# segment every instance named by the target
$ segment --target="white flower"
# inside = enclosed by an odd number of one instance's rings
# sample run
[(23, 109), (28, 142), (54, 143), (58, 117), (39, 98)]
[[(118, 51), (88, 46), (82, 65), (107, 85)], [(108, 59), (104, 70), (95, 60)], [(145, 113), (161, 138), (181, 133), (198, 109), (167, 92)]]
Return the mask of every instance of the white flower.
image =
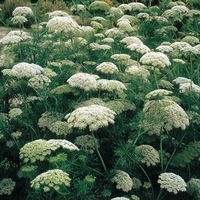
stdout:
[(110, 199), (112, 200), (131, 200), (129, 198), (123, 197), (116, 197), (114, 198)]
[(80, 73), (77, 73), (73, 75), (67, 80), (68, 84), (72, 87), (76, 87), (82, 89), (86, 91), (95, 90), (97, 90), (98, 85), (97, 84), (97, 80), (99, 77), (99, 76), (91, 74), (79, 72)]
[(198, 38), (194, 36), (185, 36), (184, 39), (183, 37), (181, 41), (184, 42), (189, 43), (191, 45), (199, 44), (199, 42), (200, 42)]
[(113, 60), (121, 62), (119, 61), (126, 61), (131, 58), (131, 56), (127, 54), (113, 54), (111, 57)]
[(101, 42), (109, 44), (114, 43), (114, 39), (109, 37), (107, 37), (101, 40), (103, 41)]
[(133, 43), (129, 45), (126, 47), (132, 51), (136, 51), (137, 53), (144, 54), (148, 52), (150, 52), (150, 50), (146, 45), (142, 44), (137, 44)]
[(60, 121), (56, 121), (55, 124), (54, 122), (50, 128), (50, 130), (54, 133), (56, 133), (56, 135), (67, 135), (71, 133), (72, 131), (72, 129), (70, 129), (67, 122)]
[(130, 5), (126, 4), (121, 4), (117, 7), (120, 9), (124, 12), (127, 11), (131, 11), (132, 9)]
[(17, 183), (10, 178), (5, 178), (1, 180), (0, 183), (0, 196), (3, 195), (11, 195), (12, 191), (13, 191), (16, 184)]
[(134, 29), (131, 25), (129, 21), (125, 20), (120, 20), (117, 24), (118, 26), (120, 31), (129, 32), (133, 32), (134, 30)]
[(55, 169), (51, 170), (47, 170), (49, 171), (43, 173), (39, 175), (34, 179), (31, 182), (31, 188), (32, 188), (36, 189), (34, 190), (43, 189), (44, 192), (48, 192), (53, 190), (58, 191), (59, 191), (61, 187), (65, 188), (66, 187), (70, 187), (70, 183), (71, 179), (69, 178), (69, 174), (59, 169)]
[(164, 98), (166, 96), (173, 94), (172, 93), (172, 91), (170, 91), (163, 89), (157, 89), (155, 90), (154, 90), (148, 93), (145, 97), (146, 99), (150, 99), (161, 98), (159, 97)]
[(171, 64), (168, 57), (163, 53), (159, 52), (149, 52), (145, 54), (141, 57), (140, 61), (142, 64), (151, 65), (155, 67), (162, 68), (164, 68), (171, 65)]
[(150, 135), (154, 134), (159, 135), (161, 130), (163, 129), (167, 131), (171, 131), (175, 128), (180, 128), (184, 131), (189, 124), (189, 118), (185, 111), (175, 102), (166, 98), (163, 99), (159, 100), (153, 100), (149, 101), (145, 104), (143, 109), (144, 115), (144, 119), (141, 124), (142, 127), (146, 130), (147, 130), (149, 135)]
[(114, 63), (110, 62), (104, 62), (100, 64), (96, 67), (96, 70), (106, 74), (110, 74), (117, 73), (119, 71), (117, 67)]
[(64, 139), (51, 139), (46, 142), (51, 145), (50, 146), (50, 147), (52, 151), (58, 150), (56, 149), (63, 147), (61, 148), (66, 149), (72, 151), (77, 150), (75, 151), (79, 150), (78, 147), (69, 141)]
[(123, 10), (119, 8), (113, 7), (111, 7), (109, 11), (109, 17), (114, 18), (114, 20), (119, 18), (123, 16), (124, 14)]
[(32, 38), (29, 33), (22, 31), (10, 31), (6, 36), (1, 39), (0, 40), (0, 44), (4, 45), (11, 44), (16, 44), (27, 40)]
[(173, 82), (177, 84), (182, 84), (187, 83), (194, 84), (194, 82), (190, 79), (183, 77), (179, 77), (175, 79), (171, 82)]
[(54, 17), (59, 17), (57, 16), (62, 17), (68, 17), (69, 16), (66, 12), (59, 10), (58, 10), (48, 13), (50, 19)]
[(37, 75), (35, 75), (28, 80), (28, 86), (29, 86), (35, 89), (44, 89), (42, 88), (47, 87), (50, 85), (48, 84), (52, 82), (51, 81), (48, 77), (41, 74)]
[(189, 10), (190, 9), (185, 6), (181, 5), (177, 5), (177, 6), (172, 7), (171, 10), (179, 13), (179, 14), (183, 14), (188, 13)]
[(57, 33), (61, 33), (77, 35), (79, 31), (80, 26), (79, 26), (75, 20), (74, 20), (68, 15), (69, 16), (62, 17), (60, 16), (54, 17), (47, 22), (47, 26), (46, 26), (49, 30), (50, 32)]
[(150, 76), (150, 72), (146, 69), (142, 67), (134, 65), (133, 65), (129, 67), (124, 71), (127, 73), (141, 77), (145, 79), (149, 76)]
[(132, 189), (133, 185), (132, 179), (130, 178), (129, 174), (121, 170), (117, 170), (115, 176), (110, 180), (115, 183), (116, 183), (116, 188), (119, 189), (123, 190), (124, 192), (128, 192)]
[(17, 24), (21, 25), (28, 21), (26, 18), (26, 17), (19, 15), (16, 16), (11, 19), (11, 20), (14, 25)]
[(160, 158), (159, 153), (156, 149), (149, 145), (140, 145), (135, 148), (135, 153), (137, 157), (139, 162), (146, 164), (147, 167), (154, 166), (158, 164), (159, 162), (160, 164)]
[(106, 44), (103, 44), (101, 45), (97, 43), (90, 43), (89, 46), (90, 47), (92, 51), (106, 50), (110, 50), (112, 47)]
[(148, 8), (142, 3), (137, 2), (133, 2), (128, 4), (131, 8), (132, 11), (140, 11), (146, 8)]
[(120, 39), (120, 43), (122, 43), (126, 45), (127, 46), (133, 44), (139, 44), (139, 45), (144, 43), (137, 37), (133, 36), (128, 36), (126, 37), (121, 40)]
[(10, 119), (14, 119), (21, 115), (23, 112), (20, 108), (14, 108), (10, 110), (8, 114)]
[(37, 161), (42, 161), (44, 160), (46, 156), (51, 154), (51, 147), (49, 143), (46, 140), (40, 139), (33, 141), (25, 144), (20, 150), (20, 159), (25, 163), (29, 162), (31, 163), (35, 163)]
[(17, 16), (24, 16), (25, 17), (30, 16), (34, 16), (32, 9), (29, 7), (24, 7), (26, 6), (22, 7), (17, 7), (13, 10), (12, 14), (14, 17)]
[(114, 120), (115, 116), (116, 113), (111, 110), (110, 109), (103, 106), (97, 105), (93, 104), (95, 105), (86, 106), (78, 108), (71, 113), (70, 113), (65, 116), (65, 118), (69, 124), (70, 129), (71, 128), (73, 127), (75, 128), (84, 129), (88, 127), (90, 131), (95, 131), (102, 127), (106, 127), (110, 124), (108, 123), (114, 124)]
[(71, 12), (76, 12), (74, 11), (81, 12), (86, 11), (86, 6), (82, 4), (77, 4), (73, 5), (70, 9)]
[[(19, 78), (30, 78), (34, 76), (35, 75), (41, 74), (43, 72), (43, 68), (40, 66), (36, 64), (31, 64), (24, 62), (20, 62), (22, 63), (19, 63), (13, 66), (13, 68), (11, 70), (11, 74), (16, 77)], [(4, 70), (2, 71), (4, 75), (8, 72), (6, 70), (5, 73), (4, 72)]]
[(108, 37), (115, 38), (113, 39), (118, 38), (122, 38), (127, 35), (124, 31), (119, 29), (120, 28), (110, 28), (112, 29), (108, 29), (105, 31), (105, 35)]
[(171, 46), (167, 45), (159, 45), (156, 49), (156, 50), (162, 52), (163, 53), (167, 52), (166, 53), (174, 51), (173, 50), (173, 48)]
[(161, 188), (165, 189), (169, 192), (174, 192), (172, 193), (176, 194), (181, 191), (182, 192), (186, 191), (186, 184), (185, 182), (180, 176), (173, 173), (167, 172), (163, 173), (159, 175), (158, 183), (159, 183)]
[(98, 88), (100, 90), (104, 90), (110, 92), (115, 92), (116, 94), (120, 94), (124, 92), (124, 90), (127, 90), (126, 86), (121, 82), (116, 80), (98, 79), (100, 80), (97, 80)]
[(7, 53), (3, 54), (3, 52), (0, 56), (0, 68), (6, 67), (12, 64), (13, 64), (14, 60), (12, 59), (15, 57), (11, 54), (5, 54)]
[(180, 93), (183, 93), (187, 95), (189, 92), (193, 92), (197, 94), (198, 95), (200, 95), (200, 86), (197, 85), (193, 83), (184, 83), (179, 85), (179, 89)]

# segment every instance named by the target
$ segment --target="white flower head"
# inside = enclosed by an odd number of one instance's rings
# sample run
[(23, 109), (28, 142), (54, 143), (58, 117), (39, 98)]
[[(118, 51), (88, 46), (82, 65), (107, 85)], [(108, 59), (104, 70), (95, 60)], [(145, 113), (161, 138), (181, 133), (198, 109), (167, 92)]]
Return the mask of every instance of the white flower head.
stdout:
[(65, 17), (60, 16), (54, 17), (47, 22), (47, 26), (46, 26), (49, 30), (49, 31), (54, 33), (57, 34), (62, 33), (75, 35), (79, 34), (80, 30), (79, 29), (80, 27), (74, 19), (68, 15), (69, 16), (63, 16)]
[(148, 8), (142, 3), (137, 2), (133, 2), (128, 4), (131, 8), (132, 11), (140, 11), (146, 8)]
[(82, 89), (86, 91), (92, 91), (97, 90), (98, 85), (97, 84), (97, 80), (99, 77), (99, 76), (91, 74), (79, 72), (80, 73), (77, 73), (73, 75), (67, 80), (68, 84), (72, 87), (74, 87)]
[(71, 128), (75, 127), (74, 128), (84, 129), (88, 127), (90, 131), (95, 131), (102, 127), (106, 127), (110, 124), (114, 124), (114, 120), (116, 113), (109, 109), (109, 108), (99, 105), (97, 105), (93, 104), (95, 105), (86, 106), (78, 108), (71, 113), (67, 114), (65, 117), (65, 118), (69, 124), (70, 129)]
[(171, 65), (171, 64), (168, 57), (163, 53), (161, 52), (149, 52), (145, 54), (141, 57), (140, 62), (143, 64), (147, 65), (151, 65), (155, 67), (162, 68), (164, 68)]
[(99, 79), (98, 81), (97, 79), (98, 89), (99, 90), (111, 92), (115, 92), (116, 94), (120, 94), (124, 92), (124, 91), (128, 89), (126, 87), (122, 82), (115, 80)]
[(150, 52), (150, 48), (143, 44), (137, 44), (133, 43), (129, 45), (126, 47), (132, 51), (134, 51), (138, 53), (143, 54)]
[(91, 43), (90, 42), (89, 47), (90, 47), (92, 51), (96, 51), (105, 50), (103, 51), (107, 50), (111, 50), (109, 49), (113, 48), (109, 45), (105, 44)]
[(110, 200), (131, 200), (129, 198), (123, 197), (115, 197)]
[(66, 12), (59, 10), (58, 10), (48, 13), (49, 17), (49, 19), (52, 19), (54, 17), (69, 17), (69, 16)]
[(35, 75), (41, 74), (43, 72), (43, 68), (40, 66), (36, 64), (31, 64), (24, 62), (20, 62), (22, 63), (19, 63), (13, 66), (13, 68), (11, 70), (12, 75), (18, 78), (30, 78), (34, 76)]
[(26, 18), (26, 17), (19, 15), (16, 16), (11, 19), (11, 20), (14, 25), (16, 24), (21, 25), (22, 25), (28, 21)]
[(20, 108), (13, 108), (9, 111), (8, 115), (10, 119), (14, 119), (21, 115), (23, 112)]
[(139, 45), (144, 43), (137, 37), (133, 36), (128, 36), (126, 37), (121, 40), (120, 39), (120, 43), (125, 44), (127, 46), (131, 45), (132, 44), (138, 44)]
[(48, 192), (53, 190), (58, 191), (63, 187), (70, 187), (70, 183), (71, 179), (70, 180), (69, 174), (59, 169), (54, 169), (52, 170), (48, 170), (48, 171), (43, 173), (39, 175), (34, 179), (31, 182), (31, 188), (33, 188), (36, 190), (44, 189), (43, 190), (44, 192)]
[(172, 95), (172, 91), (167, 90), (163, 89), (157, 89), (155, 90), (154, 90), (148, 93), (145, 97), (147, 99), (164, 98), (165, 96)]
[(25, 16), (23, 17), (32, 16), (30, 17), (34, 16), (32, 9), (29, 7), (23, 6), (25, 7), (17, 7), (13, 10), (12, 14), (14, 17), (17, 16)]
[(139, 162), (143, 163), (148, 167), (158, 165), (156, 164), (160, 163), (160, 158), (159, 153), (156, 149), (149, 145), (140, 145), (135, 148), (135, 153), (137, 157)]
[(132, 188), (133, 186), (133, 182), (128, 173), (125, 172), (121, 170), (117, 170), (115, 175), (112, 179), (111, 181), (115, 183), (116, 183), (116, 188), (119, 189), (123, 190), (125, 192), (129, 192)]
[(118, 68), (117, 67), (114, 63), (110, 62), (104, 62), (100, 64), (96, 67), (96, 70), (106, 74), (113, 74), (119, 72)]
[(48, 77), (41, 74), (37, 75), (35, 75), (28, 80), (28, 86), (29, 86), (35, 89), (43, 89), (44, 87), (48, 87), (51, 82), (51, 81)]
[(132, 9), (130, 5), (126, 4), (121, 4), (117, 7), (120, 9), (124, 12), (129, 11), (133, 10)]
[(72, 129), (70, 129), (67, 122), (61, 121), (56, 121), (55, 124), (54, 122), (50, 128), (51, 131), (57, 135), (67, 135), (71, 133), (72, 131)]
[(180, 176), (173, 173), (167, 172), (163, 173), (159, 175), (158, 183), (159, 183), (161, 188), (165, 189), (169, 192), (173, 192), (171, 193), (177, 194), (178, 192), (182, 192), (186, 191), (186, 184), (185, 182)]
[(0, 40), (0, 45), (3, 44), (1, 45), (13, 44), (17, 44), (21, 42), (23, 42), (27, 40), (30, 40), (32, 38), (30, 34), (26, 32), (22, 31), (10, 31), (6, 36), (1, 39)]
[(141, 77), (145, 79), (149, 76), (150, 76), (150, 72), (148, 70), (141, 66), (141, 67), (139, 66), (133, 65), (129, 67), (125, 70), (125, 72), (130, 74), (133, 75)]
[(130, 59), (132, 57), (130, 55), (126, 54), (114, 54), (110, 57), (117, 62), (126, 61)]

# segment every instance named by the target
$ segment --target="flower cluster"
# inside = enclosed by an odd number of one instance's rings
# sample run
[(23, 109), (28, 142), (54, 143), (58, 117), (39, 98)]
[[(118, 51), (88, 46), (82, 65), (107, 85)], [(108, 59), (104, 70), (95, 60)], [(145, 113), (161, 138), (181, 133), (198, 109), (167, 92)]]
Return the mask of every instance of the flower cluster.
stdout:
[(77, 150), (79, 150), (74, 144), (66, 140), (58, 139), (52, 139), (47, 141), (43, 139), (39, 139), (34, 141), (33, 141), (26, 144), (20, 149), (20, 159), (25, 163), (29, 162), (34, 163), (38, 161), (42, 161), (45, 160), (46, 156), (50, 155), (52, 152), (60, 148), (61, 148), (72, 151)]
[(148, 131), (150, 135), (153, 134), (159, 135), (161, 130), (164, 129), (168, 131), (170, 131), (174, 128), (180, 128), (184, 131), (189, 124), (189, 118), (185, 111), (175, 102), (169, 99), (163, 99), (161, 100), (152, 100), (147, 102), (144, 106), (143, 110), (145, 119), (141, 125), (144, 129)]
[(28, 21), (24, 16), (18, 15), (14, 17), (11, 19), (11, 20), (14, 25), (19, 24), (17, 25), (22, 25)]
[(106, 2), (102, 1), (95, 1), (91, 3), (89, 7), (90, 10), (93, 11), (99, 11), (108, 12), (110, 9), (109, 3), (108, 5)]
[(69, 17), (69, 16), (66, 12), (59, 10), (58, 10), (48, 13), (50, 19), (54, 17)]
[(150, 72), (148, 70), (141, 66), (131, 65), (133, 66), (128, 67), (125, 71), (126, 73), (140, 77), (144, 78), (142, 79), (147, 79), (148, 76), (150, 76)]
[(90, 131), (95, 131), (102, 127), (105, 127), (109, 125), (109, 123), (114, 124), (114, 120), (115, 116), (116, 113), (111, 110), (110, 109), (103, 106), (97, 105), (89, 105), (91, 106), (87, 106), (78, 108), (71, 113), (67, 114), (65, 117), (65, 118), (69, 124), (70, 129), (71, 128), (73, 127), (75, 128), (84, 129), (88, 126)]
[(34, 16), (32, 9), (29, 7), (23, 6), (25, 7), (17, 7), (13, 10), (12, 14), (14, 17), (17, 16), (22, 16), (26, 17), (29, 16)]
[(33, 141), (26, 144), (20, 149), (20, 159), (25, 163), (29, 162), (34, 163), (39, 160), (39, 161), (43, 161), (44, 160), (46, 156), (51, 154), (51, 148), (50, 144), (45, 140), (39, 139), (34, 141)]
[(100, 64), (96, 67), (96, 70), (106, 74), (110, 74), (117, 73), (119, 71), (117, 67), (114, 63), (110, 62), (104, 62)]
[(98, 88), (98, 90), (106, 91), (111, 92), (113, 92), (117, 94), (120, 94), (124, 92), (124, 90), (127, 90), (126, 86), (121, 82), (116, 80), (98, 79), (100, 80), (97, 80)]
[(32, 38), (30, 34), (26, 32), (22, 31), (15, 30), (17, 31), (10, 31), (6, 36), (1, 39), (0, 40), (0, 45), (15, 44), (17, 44), (24, 41), (29, 40)]
[(41, 128), (46, 128), (51, 129), (53, 123), (57, 122), (57, 121), (62, 119), (63, 118), (63, 114), (54, 112), (45, 112), (45, 114), (44, 112), (40, 118), (39, 118), (38, 122), (38, 126)]
[(176, 194), (181, 191), (183, 192), (186, 191), (186, 184), (185, 182), (180, 176), (173, 173), (167, 172), (163, 173), (159, 175), (158, 183), (159, 183), (161, 188), (165, 189), (169, 192), (174, 192), (172, 193)]
[(56, 121), (55, 124), (54, 122), (50, 128), (50, 130), (54, 133), (56, 133), (56, 135), (67, 135), (71, 133), (72, 131), (72, 129), (70, 129), (67, 122), (61, 121)]
[(63, 33), (68, 34), (74, 34), (72, 35), (78, 34), (80, 26), (79, 26), (75, 20), (73, 20), (67, 13), (67, 16), (58, 16), (54, 17), (47, 22), (47, 26), (46, 26), (49, 30), (49, 31), (54, 33), (57, 34)]
[(98, 84), (97, 85), (97, 80), (99, 77), (99, 76), (86, 73), (82, 73), (80, 72), (78, 73), (77, 73), (73, 75), (67, 80), (68, 84), (72, 87), (74, 87), (82, 89), (86, 91), (97, 90)]
[(167, 90), (163, 89), (158, 89), (154, 90), (148, 93), (145, 97), (145, 98), (150, 100), (151, 99), (157, 99), (162, 98), (160, 99), (164, 98), (164, 97), (172, 94), (172, 91)]
[(160, 158), (159, 153), (156, 149), (149, 145), (140, 145), (135, 148), (135, 153), (137, 157), (139, 162), (143, 163), (148, 167), (158, 165), (156, 164), (160, 163)]
[(134, 43), (129, 45), (126, 47), (132, 51), (136, 51), (137, 53), (144, 54), (150, 52), (150, 50), (146, 45), (142, 44), (136, 44)]
[(71, 179), (70, 180), (69, 174), (59, 169), (54, 169), (52, 170), (48, 170), (48, 171), (43, 173), (39, 175), (34, 179), (31, 182), (31, 188), (33, 188), (36, 190), (44, 189), (43, 190), (44, 192), (48, 192), (52, 190), (59, 191), (66, 187), (70, 187), (70, 183)]
[(75, 144), (83, 150), (87, 152), (92, 153), (94, 152), (96, 147), (99, 147), (99, 144), (97, 139), (90, 135), (84, 135), (76, 137), (75, 142)]
[(9, 111), (8, 115), (10, 119), (14, 119), (21, 115), (23, 112), (20, 108), (13, 108)]
[(159, 52), (149, 52), (145, 54), (141, 57), (140, 62), (143, 64), (147, 65), (151, 65), (155, 67), (162, 68), (164, 68), (171, 65), (171, 64), (168, 57), (163, 53)]
[(40, 74), (39, 75), (35, 75), (28, 80), (28, 86), (29, 86), (35, 89), (43, 89), (44, 87), (48, 87), (51, 82), (51, 81), (47, 76)]
[(129, 174), (121, 170), (117, 170), (115, 175), (112, 179), (111, 181), (115, 183), (116, 183), (116, 188), (119, 189), (124, 190), (122, 191), (127, 192), (131, 190), (133, 186), (133, 184), (132, 180), (129, 175)]
[(12, 191), (13, 191), (16, 184), (15, 181), (14, 181), (10, 178), (5, 178), (1, 180), (0, 183), (0, 195), (11, 195)]
[[(40, 66), (36, 64), (31, 64), (24, 62), (20, 62), (22, 63), (19, 63), (13, 66), (14, 67), (10, 70), (10, 74), (15, 77), (20, 78), (30, 78), (34, 76), (35, 75), (41, 74), (43, 72), (43, 68)], [(9, 72), (4, 70), (3, 69), (3, 74), (5, 75)]]

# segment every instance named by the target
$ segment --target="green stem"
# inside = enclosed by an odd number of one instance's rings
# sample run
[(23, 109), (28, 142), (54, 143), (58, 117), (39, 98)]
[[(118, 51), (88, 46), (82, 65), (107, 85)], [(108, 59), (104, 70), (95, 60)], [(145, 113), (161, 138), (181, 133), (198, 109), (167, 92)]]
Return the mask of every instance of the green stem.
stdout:
[(98, 148), (95, 137), (93, 132), (92, 130), (92, 135), (95, 146), (95, 148), (99, 157), (99, 158), (106, 173), (108, 172), (107, 168), (106, 167), (102, 157), (98, 149)]
[(161, 171), (164, 172), (163, 158), (163, 150), (162, 137), (162, 129), (160, 132), (160, 157), (161, 167)]

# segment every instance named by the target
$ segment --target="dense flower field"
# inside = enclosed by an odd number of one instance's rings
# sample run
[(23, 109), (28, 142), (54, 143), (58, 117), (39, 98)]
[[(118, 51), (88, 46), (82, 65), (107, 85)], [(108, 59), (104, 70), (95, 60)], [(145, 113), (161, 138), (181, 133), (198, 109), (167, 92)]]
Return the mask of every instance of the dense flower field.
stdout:
[(2, 5), (0, 9), (0, 19), (2, 26), (8, 27), (9, 31), (0, 41), (0, 148), (0, 199), (31, 200), (134, 200), (200, 200), (200, 67), (200, 13), (198, 1), (177, 1), (163, 0), (154, 5), (153, 1), (130, 2), (104, 1), (72, 1), (68, 6), (40, 15), (40, 2), (24, 6), (15, 7), (12, 11), (11, 16), (5, 19), (5, 13), (6, 6)]

